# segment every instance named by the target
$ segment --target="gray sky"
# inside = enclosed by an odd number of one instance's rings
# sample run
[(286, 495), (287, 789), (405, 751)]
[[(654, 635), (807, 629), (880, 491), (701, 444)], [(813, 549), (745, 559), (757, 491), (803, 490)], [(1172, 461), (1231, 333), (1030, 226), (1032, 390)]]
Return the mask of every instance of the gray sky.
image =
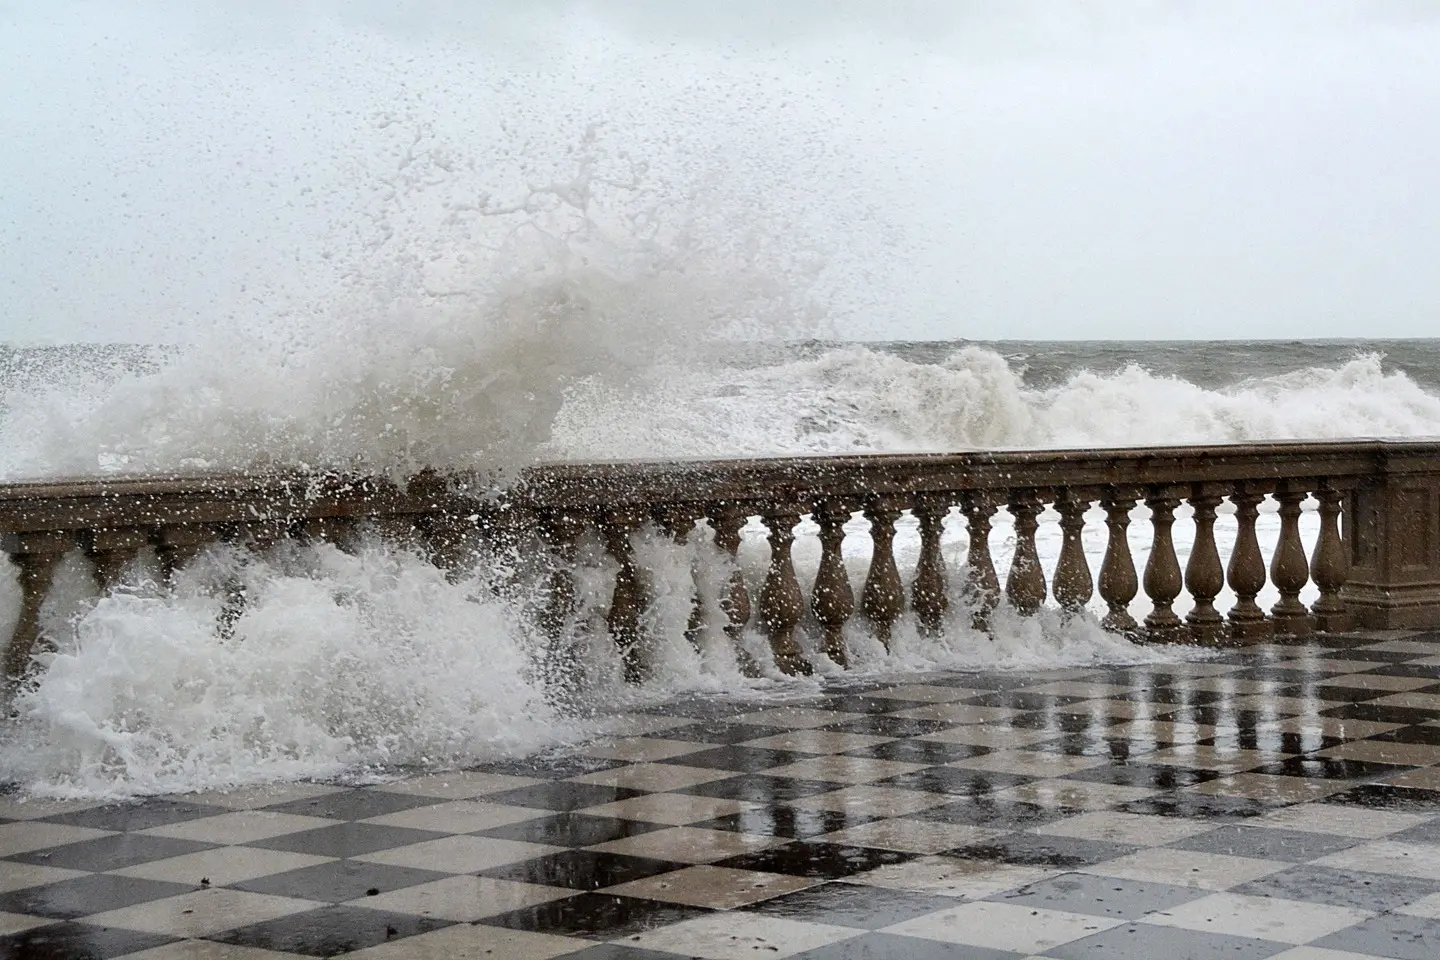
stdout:
[(365, 270), (379, 235), (426, 250), (485, 240), (436, 219), (449, 202), (561, 176), (588, 127), (601, 122), (609, 160), (643, 161), (666, 196), (704, 195), (714, 229), (765, 233), (780, 270), (815, 254), (827, 264), (817, 285), (844, 335), (896, 338), (1389, 337), (1440, 336), (1440, 3), (1424, 2), (1025, 2), (1021, 0), (748, 0), (696, 5), (672, 0), (339, 2), (108, 0), (0, 0), (0, 338), (22, 341), (197, 339), (215, 325), (250, 323), (319, 303)]

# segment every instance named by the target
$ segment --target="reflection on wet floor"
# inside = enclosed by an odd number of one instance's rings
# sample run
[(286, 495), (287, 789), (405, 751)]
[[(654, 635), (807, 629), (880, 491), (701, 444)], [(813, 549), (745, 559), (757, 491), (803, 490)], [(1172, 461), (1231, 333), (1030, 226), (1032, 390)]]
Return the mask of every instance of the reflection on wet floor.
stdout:
[(295, 784), (119, 805), (64, 804), (0, 796), (0, 957), (222, 957), (325, 956), (359, 949), (372, 957), (673, 958), (796, 957), (804, 960), (1131, 957), (1434, 958), (1440, 938), (1440, 635), (1386, 633), (1252, 647), (1196, 662), (1006, 674), (961, 674), (857, 681), (784, 705), (705, 697), (637, 713), (637, 731), (559, 756), (511, 761), (366, 787)]

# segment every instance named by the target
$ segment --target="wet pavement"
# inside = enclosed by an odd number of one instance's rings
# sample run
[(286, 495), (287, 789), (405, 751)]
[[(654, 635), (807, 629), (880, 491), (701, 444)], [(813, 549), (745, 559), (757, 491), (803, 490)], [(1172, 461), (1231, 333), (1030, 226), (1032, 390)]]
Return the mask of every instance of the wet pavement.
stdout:
[(99, 806), (0, 798), (0, 958), (134, 957), (149, 960), (307, 956), (625, 960), (772, 958), (855, 960), (1157, 958), (1432, 959), (1440, 955), (1440, 635), (1385, 633), (1256, 647), (1204, 662), (1007, 674), (930, 675), (852, 685), (782, 707), (715, 699), (682, 703), (617, 719), (617, 737), (553, 761), (513, 762), (365, 788), (307, 784)]

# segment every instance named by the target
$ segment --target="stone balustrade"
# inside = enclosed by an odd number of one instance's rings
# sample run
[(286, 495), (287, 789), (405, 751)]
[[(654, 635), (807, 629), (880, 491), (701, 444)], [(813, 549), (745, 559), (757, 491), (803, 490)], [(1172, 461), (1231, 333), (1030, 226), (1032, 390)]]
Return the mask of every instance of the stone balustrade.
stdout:
[[(1240, 644), (1319, 631), (1440, 626), (1440, 441), (1357, 440), (1156, 448), (570, 464), (535, 467), (502, 496), (482, 496), (473, 477), (425, 474), (400, 487), (379, 479), (321, 475), (157, 477), (0, 485), (0, 544), (16, 567), (23, 600), (3, 668), (17, 678), (29, 665), (43, 605), (60, 558), (78, 548), (91, 559), (100, 588), (109, 588), (139, 550), (153, 549), (167, 578), (212, 542), (244, 542), (260, 550), (284, 537), (318, 537), (348, 549), (360, 523), (425, 549), (438, 565), (459, 568), (489, 544), (536, 544), (549, 556), (540, 622), (561, 631), (576, 606), (577, 546), (587, 537), (602, 545), (615, 572), (605, 620), (632, 679), (644, 675), (643, 637), (651, 586), (633, 538), (649, 525), (680, 545), (707, 536), (721, 558), (738, 558), (744, 527), (756, 517), (763, 526), (770, 559), (760, 582), (747, 582), (737, 563), (722, 564), (718, 582), (697, 585), (689, 633), (713, 623), (736, 641), (751, 628), (767, 636), (777, 667), (793, 674), (811, 667), (796, 631), (813, 631), (815, 648), (844, 666), (847, 628), (856, 620), (887, 645), (902, 617), (911, 615), (920, 630), (940, 631), (957, 602), (982, 630), (1003, 602), (1024, 617), (1052, 602), (1065, 616), (1079, 616), (1099, 598), (1104, 628), (1144, 641)], [(845, 557), (846, 526), (859, 513), (869, 525), (870, 561), (861, 583), (852, 583)], [(804, 516), (818, 527), (819, 561), (813, 570), (798, 570), (791, 549)], [(901, 570), (894, 547), (897, 522), (907, 511), (918, 529), (919, 549), (913, 569)], [(1003, 581), (991, 553), (991, 531), (1001, 510), (1011, 518), (1015, 540)], [(947, 522), (965, 525), (969, 547), (963, 562), (948, 570), (941, 546)], [(1059, 554), (1047, 579), (1036, 534), (1052, 510), (1060, 533)], [(1098, 571), (1092, 569), (1081, 539), (1098, 509), (1108, 541)], [(1257, 533), (1257, 516), (1268, 497), (1279, 516), (1279, 533), (1267, 559)], [(1234, 547), (1223, 557), (1215, 535), (1217, 516), (1234, 512)], [(1130, 526), (1147, 523), (1148, 555), (1139, 570), (1132, 554)], [(1178, 512), (1191, 527), (1189, 556), (1182, 568), (1173, 537)], [(1301, 511), (1313, 500), (1319, 530), (1309, 551), (1301, 536)], [(1256, 601), (1268, 583), (1279, 597), (1267, 610)], [(1142, 590), (1150, 610), (1137, 621), (1130, 611)], [(1226, 611), (1216, 607), (1227, 587), (1235, 599)], [(1173, 607), (1188, 592), (1190, 609), (1181, 617)], [(1307, 607), (1300, 595), (1312, 586), (1318, 598)]]

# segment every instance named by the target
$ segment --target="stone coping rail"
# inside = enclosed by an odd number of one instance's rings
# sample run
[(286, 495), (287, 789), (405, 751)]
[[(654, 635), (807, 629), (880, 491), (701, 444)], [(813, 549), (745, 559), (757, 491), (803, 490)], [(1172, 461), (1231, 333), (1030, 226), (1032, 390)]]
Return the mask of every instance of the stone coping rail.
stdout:
[[(1106, 628), (1144, 640), (1235, 644), (1320, 630), (1440, 626), (1440, 440), (1361, 439), (1105, 449), (983, 451), (711, 460), (619, 461), (538, 465), (501, 493), (472, 475), (422, 473), (401, 484), (375, 477), (283, 472), (35, 481), (0, 485), (0, 545), (17, 568), (22, 599), (3, 674), (18, 679), (33, 662), (42, 608), (60, 558), (77, 548), (89, 556), (101, 589), (113, 587), (139, 552), (152, 549), (166, 578), (212, 542), (243, 542), (260, 549), (288, 537), (324, 538), (346, 549), (362, 524), (421, 547), (442, 567), (462, 567), (484, 543), (537, 541), (548, 558), (542, 622), (557, 634), (574, 623), (576, 548), (583, 537), (595, 537), (613, 561), (614, 583), (606, 621), (633, 678), (645, 673), (640, 643), (650, 586), (631, 543), (634, 532), (650, 524), (681, 544), (698, 535), (703, 520), (728, 570), (713, 584), (698, 564), (692, 632), (712, 622), (737, 641), (750, 628), (767, 635), (777, 667), (791, 673), (810, 669), (796, 630), (815, 632), (815, 649), (845, 665), (845, 630), (857, 613), (884, 643), (907, 608), (923, 630), (939, 630), (953, 599), (964, 601), (981, 629), (1001, 602), (1032, 615), (1051, 599), (1068, 615), (1079, 615), (1099, 591)], [(743, 528), (754, 517), (765, 525), (770, 563), (755, 599), (736, 563)], [(858, 511), (869, 523), (872, 560), (857, 597), (844, 562), (845, 526)], [(817, 524), (821, 556), (803, 589), (790, 551), (802, 516)], [(997, 509), (1013, 516), (1016, 547), (1003, 584), (990, 554), (989, 533)], [(947, 571), (940, 544), (946, 518), (958, 508), (972, 546), (960, 571)], [(918, 525), (921, 547), (915, 569), (902, 577), (893, 548), (897, 520), (907, 510)], [(1057, 513), (1063, 543), (1049, 581), (1037, 555), (1036, 533), (1047, 505)], [(1088, 512), (1100, 506), (1109, 540), (1096, 578), (1081, 542)], [(1127, 539), (1134, 509), (1148, 507), (1151, 550), (1138, 571)], [(1275, 502), (1281, 530), (1267, 560), (1256, 535), (1256, 516), (1267, 497)], [(1190, 506), (1194, 542), (1182, 570), (1171, 530), (1181, 504)], [(1234, 545), (1223, 562), (1214, 534), (1217, 513), (1233, 511), (1238, 526)], [(1314, 548), (1306, 555), (1298, 518), (1311, 498), (1321, 521)], [(1152, 609), (1139, 623), (1128, 611), (1142, 587)], [(1268, 582), (1281, 598), (1267, 611), (1255, 601)], [(1182, 618), (1171, 608), (1184, 591), (1194, 604)], [(1227, 585), (1236, 600), (1227, 612), (1214, 607)], [(1308, 607), (1298, 598), (1312, 584), (1320, 597)]]

